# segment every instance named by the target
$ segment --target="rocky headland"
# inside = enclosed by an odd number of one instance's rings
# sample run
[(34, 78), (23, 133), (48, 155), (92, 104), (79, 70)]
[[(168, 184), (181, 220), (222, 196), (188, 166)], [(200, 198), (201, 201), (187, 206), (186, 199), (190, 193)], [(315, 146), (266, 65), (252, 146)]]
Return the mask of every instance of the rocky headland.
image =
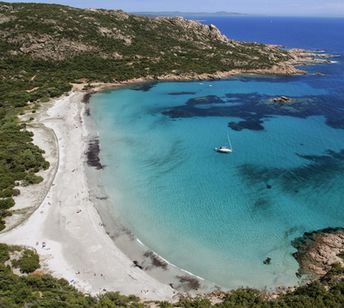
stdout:
[(315, 278), (325, 276), (331, 269), (333, 265), (338, 264), (344, 265), (344, 260), (343, 256), (344, 248), (344, 228), (329, 228), (312, 232), (307, 232), (301, 237), (294, 240), (291, 244), (298, 250), (293, 254), (300, 266), (299, 270), (299, 274), (305, 274)]

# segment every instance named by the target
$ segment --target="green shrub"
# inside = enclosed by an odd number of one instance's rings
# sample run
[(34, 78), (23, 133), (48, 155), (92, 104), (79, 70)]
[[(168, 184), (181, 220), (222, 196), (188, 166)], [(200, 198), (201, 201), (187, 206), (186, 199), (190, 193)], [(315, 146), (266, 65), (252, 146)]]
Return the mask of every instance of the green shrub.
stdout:
[(0, 198), (8, 198), (12, 196), (13, 195), (13, 191), (15, 191), (10, 187), (3, 189), (0, 193)]
[(33, 184), (37, 184), (43, 181), (43, 178), (40, 176), (38, 176), (32, 173), (30, 173), (26, 175), (23, 181), (23, 186), (27, 186)]
[(1, 244), (0, 242), (0, 263), (2, 263), (6, 262), (10, 258), (8, 246), (5, 244)]
[(172, 308), (174, 307), (173, 304), (170, 303), (166, 301), (161, 301), (163, 302), (157, 302), (156, 305), (157, 303), (159, 307), (162, 308)]
[(335, 263), (334, 265), (333, 263), (331, 270), (330, 269), (329, 274), (334, 275), (344, 275), (344, 267), (339, 263)]
[(0, 209), (2, 210), (6, 210), (14, 206), (15, 204), (15, 202), (13, 198), (6, 198), (4, 199), (0, 199)]
[(31, 273), (33, 272), (40, 267), (39, 260), (39, 256), (34, 251), (27, 249), (26, 249), (18, 260), (13, 260), (12, 263), (13, 266), (19, 268), (22, 273)]
[(253, 307), (261, 305), (265, 302), (260, 291), (252, 289), (238, 289), (231, 292), (226, 296), (224, 300), (223, 305), (229, 307)]
[(178, 306), (188, 308), (205, 308), (212, 307), (211, 303), (208, 299), (199, 297), (198, 298), (192, 299), (183, 299), (178, 302)]
[[(118, 292), (108, 292), (98, 297), (99, 302), (97, 306), (98, 307), (134, 307), (131, 305), (135, 304), (133, 303), (138, 304), (139, 300), (140, 299), (134, 296), (126, 296), (122, 295)], [(136, 308), (139, 305), (135, 305)]]
[(344, 251), (342, 251), (338, 256), (344, 260)]

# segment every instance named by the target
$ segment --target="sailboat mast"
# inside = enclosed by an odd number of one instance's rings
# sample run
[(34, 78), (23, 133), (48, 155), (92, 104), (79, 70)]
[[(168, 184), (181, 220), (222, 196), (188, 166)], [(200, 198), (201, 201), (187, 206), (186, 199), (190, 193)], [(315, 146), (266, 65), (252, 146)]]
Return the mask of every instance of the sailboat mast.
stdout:
[(231, 141), (229, 136), (229, 132), (227, 132), (227, 137), (230, 148), (232, 149), (232, 146)]

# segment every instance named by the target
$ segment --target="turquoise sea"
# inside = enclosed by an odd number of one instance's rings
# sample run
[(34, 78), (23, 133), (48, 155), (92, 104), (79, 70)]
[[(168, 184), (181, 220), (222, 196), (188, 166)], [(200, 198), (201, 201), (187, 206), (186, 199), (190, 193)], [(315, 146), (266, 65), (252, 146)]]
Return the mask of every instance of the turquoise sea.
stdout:
[[(234, 17), (230, 18), (210, 18), (202, 21), (215, 24), (229, 36), (238, 39), (275, 43), (290, 47), (321, 49), (338, 55), (331, 64), (308, 67), (309, 75), (298, 77), (239, 77), (224, 81), (182, 82), (163, 82), (98, 93), (91, 100), (91, 114), (99, 134), (102, 162), (104, 166), (104, 185), (116, 212), (125, 226), (148, 247), (173, 264), (226, 288), (245, 286), (256, 287), (272, 287), (293, 285), (299, 281), (296, 275), (299, 266), (291, 254), (295, 251), (290, 242), (305, 232), (328, 227), (344, 227), (344, 30), (344, 19)], [(228, 132), (233, 146), (233, 153), (229, 155), (217, 154), (213, 148), (226, 143)], [(287, 95), (296, 101), (293, 105), (285, 107), (270, 103), (272, 97)], [(262, 263), (268, 256), (272, 260), (270, 266)], [(313, 75), (317, 71), (324, 72), (325, 76)]]

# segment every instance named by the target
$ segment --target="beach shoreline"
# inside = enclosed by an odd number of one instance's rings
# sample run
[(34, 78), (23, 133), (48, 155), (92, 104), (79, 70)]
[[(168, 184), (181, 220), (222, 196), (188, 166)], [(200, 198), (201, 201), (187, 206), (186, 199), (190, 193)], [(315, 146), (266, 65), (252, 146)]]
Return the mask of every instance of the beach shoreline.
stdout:
[[(43, 272), (49, 273), (58, 278), (64, 278), (81, 291), (92, 294), (97, 294), (107, 291), (118, 291), (125, 295), (133, 294), (144, 300), (172, 300), (177, 292), (168, 285), (161, 283), (134, 265), (130, 259), (115, 245), (104, 229), (104, 225), (91, 199), (87, 180), (86, 167), (86, 154), (89, 137), (86, 125), (83, 120), (86, 105), (82, 102), (85, 92), (73, 91), (66, 96), (56, 99), (36, 114), (36, 119), (56, 134), (59, 157), (54, 159), (58, 161), (56, 174), (52, 178), (51, 186), (44, 198), (43, 202), (17, 226), (0, 234), (0, 242), (34, 248), (40, 256)], [(40, 145), (43, 150), (47, 150), (47, 145), (43, 141)], [(51, 147), (51, 136), (46, 135)], [(52, 159), (46, 155), (47, 160)], [(28, 197), (27, 202), (32, 201)]]
[[(220, 289), (220, 287), (209, 281), (171, 263), (157, 254), (148, 247), (144, 245), (140, 239), (127, 228), (122, 222), (122, 218), (118, 214), (116, 209), (118, 200), (111, 199), (107, 193), (103, 183), (103, 173), (102, 169), (107, 167), (102, 165), (102, 160), (100, 159), (101, 147), (97, 130), (93, 121), (91, 112), (87, 111), (83, 119), (88, 130), (88, 140), (87, 163), (86, 172), (90, 199), (99, 215), (106, 233), (111, 238), (114, 243), (129, 259), (133, 266), (146, 273), (155, 279), (172, 288), (177, 296), (191, 296), (204, 295)], [(85, 110), (88, 110), (88, 102), (90, 92), (86, 92), (84, 98)]]

